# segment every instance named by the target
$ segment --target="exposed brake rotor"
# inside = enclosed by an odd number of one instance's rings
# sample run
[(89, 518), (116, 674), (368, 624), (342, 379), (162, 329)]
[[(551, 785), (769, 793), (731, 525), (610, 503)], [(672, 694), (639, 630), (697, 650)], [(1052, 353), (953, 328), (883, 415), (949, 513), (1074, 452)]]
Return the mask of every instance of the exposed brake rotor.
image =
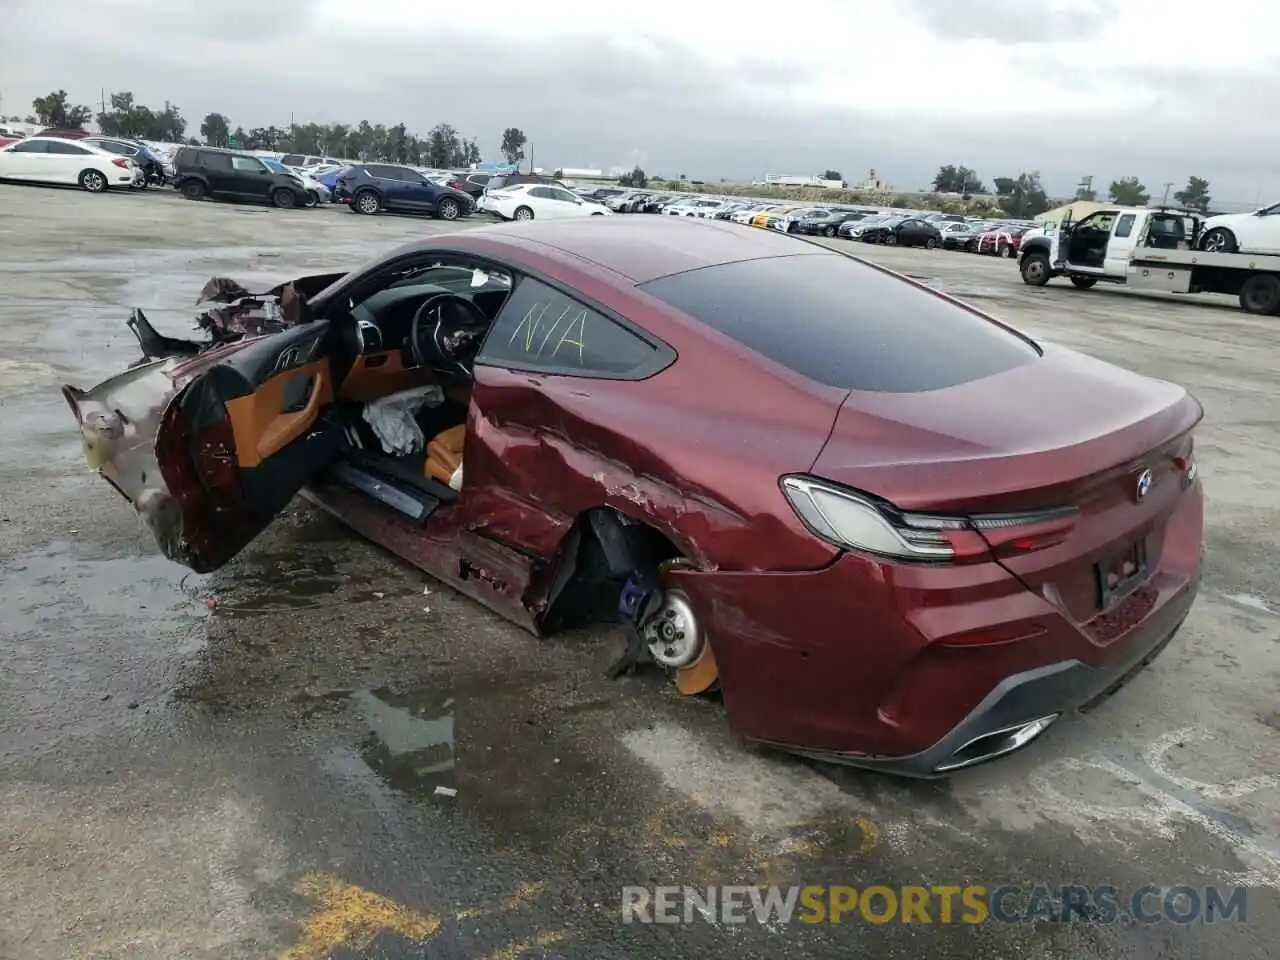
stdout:
[(676, 687), (681, 694), (691, 696), (710, 691), (718, 685), (718, 669), (710, 643), (687, 594), (681, 589), (669, 586), (671, 572), (682, 568), (695, 569), (696, 565), (683, 557), (665, 562), (659, 569), (659, 580), (664, 586), (663, 601), (657, 612), (645, 625), (644, 636), (653, 659), (673, 673)]

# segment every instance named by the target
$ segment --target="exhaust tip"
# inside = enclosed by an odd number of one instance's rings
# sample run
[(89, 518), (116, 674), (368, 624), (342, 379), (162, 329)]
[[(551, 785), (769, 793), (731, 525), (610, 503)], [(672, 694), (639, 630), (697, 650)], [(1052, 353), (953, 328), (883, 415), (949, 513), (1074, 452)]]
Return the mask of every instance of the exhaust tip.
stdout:
[(990, 732), (971, 739), (952, 753), (951, 757), (936, 766), (935, 773), (947, 773), (1006, 755), (1024, 747), (1042, 734), (1061, 714), (1055, 713)]

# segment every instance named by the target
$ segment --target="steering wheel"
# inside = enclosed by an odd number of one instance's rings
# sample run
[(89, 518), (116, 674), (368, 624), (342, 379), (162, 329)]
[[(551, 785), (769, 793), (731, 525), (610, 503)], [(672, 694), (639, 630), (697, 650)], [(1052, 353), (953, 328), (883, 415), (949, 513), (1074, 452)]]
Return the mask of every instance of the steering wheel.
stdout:
[(415, 361), (422, 367), (442, 368), (450, 372), (458, 371), (470, 379), (472, 375), (472, 362), (491, 323), (490, 319), (471, 301), (456, 293), (440, 293), (427, 298), (414, 313), (410, 334), (410, 348)]

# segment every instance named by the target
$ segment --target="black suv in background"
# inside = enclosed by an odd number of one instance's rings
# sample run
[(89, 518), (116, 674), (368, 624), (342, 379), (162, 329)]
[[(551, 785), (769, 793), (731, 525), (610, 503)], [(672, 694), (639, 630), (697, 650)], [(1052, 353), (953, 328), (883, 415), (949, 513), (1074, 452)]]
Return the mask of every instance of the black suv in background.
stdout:
[(476, 205), (467, 193), (449, 186), (432, 182), (422, 174), (406, 166), (378, 163), (367, 163), (348, 166), (336, 178), (333, 201), (347, 204), (353, 212), (372, 215), (381, 211), (429, 214), (444, 220), (455, 220), (472, 212)]
[(292, 174), (273, 172), (256, 156), (228, 150), (206, 147), (183, 147), (174, 158), (174, 185), (187, 199), (198, 200), (206, 198), (265, 202), (281, 208), (307, 206), (308, 196), (302, 181)]

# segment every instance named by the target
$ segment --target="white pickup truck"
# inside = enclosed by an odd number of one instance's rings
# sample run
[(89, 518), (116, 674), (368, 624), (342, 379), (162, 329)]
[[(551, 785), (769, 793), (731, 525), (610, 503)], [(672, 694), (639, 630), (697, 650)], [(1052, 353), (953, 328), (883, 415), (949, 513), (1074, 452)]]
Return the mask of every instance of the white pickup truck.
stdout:
[(1079, 289), (1087, 289), (1099, 282), (1122, 283), (1140, 290), (1176, 293), (1212, 292), (1237, 296), (1243, 310), (1258, 315), (1280, 315), (1280, 257), (1195, 250), (1201, 223), (1200, 215), (1186, 211), (1115, 206), (1099, 210), (1082, 219), (1024, 237), (1019, 251), (1020, 274), (1027, 285), (1042, 286), (1054, 277), (1065, 276)]

